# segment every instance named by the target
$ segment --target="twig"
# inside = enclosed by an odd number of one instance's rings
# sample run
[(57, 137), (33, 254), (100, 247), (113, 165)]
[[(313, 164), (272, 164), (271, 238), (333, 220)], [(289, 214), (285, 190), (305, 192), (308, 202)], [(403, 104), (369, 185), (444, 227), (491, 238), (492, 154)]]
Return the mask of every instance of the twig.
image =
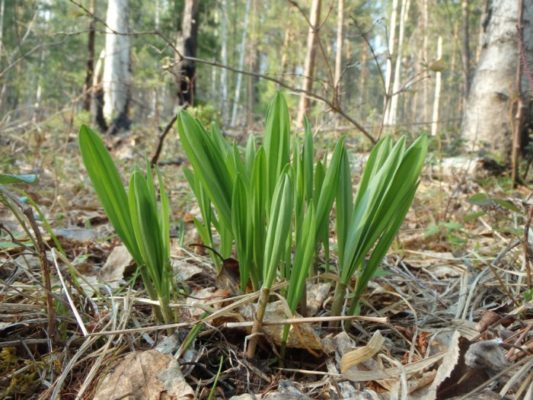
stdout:
[(86, 328), (80, 315), (77, 310), (66, 285), (59, 266), (57, 262), (57, 258), (55, 253), (55, 249), (52, 249), (52, 255), (54, 262), (55, 267), (57, 271), (60, 281), (65, 291), (65, 294), (67, 298), (69, 305), (82, 332), (85, 337), (89, 335), (89, 334)]
[(166, 137), (174, 125), (177, 120), (178, 114), (179, 113), (176, 113), (167, 125), (162, 133), (159, 138), (157, 147), (155, 152), (151, 159), (151, 166), (154, 167), (157, 163), (159, 159), (163, 147), (163, 143)]
[[(289, 325), (312, 323), (317, 323), (335, 321), (341, 321), (352, 320), (365, 321), (383, 324), (388, 324), (388, 317), (376, 317), (354, 316), (331, 316), (329, 317), (309, 317), (293, 318), (273, 321), (265, 320), (263, 321), (262, 325), (266, 326)], [(244, 321), (242, 322), (226, 322), (221, 326), (225, 328), (239, 328), (252, 327), (255, 321)]]
[(32, 207), (25, 207), (23, 212), (31, 226), (35, 236), (35, 244), (38, 252), (44, 288), (46, 293), (46, 303), (48, 323), (47, 330), (48, 336), (53, 340), (55, 336), (55, 312), (53, 299), (52, 295), (50, 273), (50, 267), (46, 255), (46, 251), (43, 239), (34, 217)]
[(533, 285), (533, 281), (531, 271), (530, 255), (529, 246), (529, 231), (533, 217), (533, 205), (530, 205), (529, 207), (527, 219), (524, 230), (524, 244), (523, 242), (524, 250), (525, 263), (524, 261), (528, 282), (528, 289), (532, 291)]

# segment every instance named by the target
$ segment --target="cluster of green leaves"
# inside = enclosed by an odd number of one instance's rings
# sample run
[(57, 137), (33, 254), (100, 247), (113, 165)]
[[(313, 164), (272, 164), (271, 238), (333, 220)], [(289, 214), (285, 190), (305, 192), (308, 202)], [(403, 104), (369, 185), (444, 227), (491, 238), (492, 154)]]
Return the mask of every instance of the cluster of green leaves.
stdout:
[[(290, 307), (294, 310), (303, 292), (303, 286), (319, 242), (327, 237), (329, 213), (332, 207), (340, 162), (339, 157), (342, 146), (341, 141), (329, 165), (321, 161), (314, 164), (313, 139), (309, 125), (306, 126), (304, 142), (302, 147), (296, 138), (290, 138), (290, 123), (287, 105), (282, 95), (278, 93), (269, 109), (263, 145), (257, 146), (255, 137), (250, 136), (243, 153), (235, 144), (228, 143), (214, 125), (209, 132), (185, 111), (180, 114), (178, 120), (178, 129), (182, 145), (193, 168), (186, 171), (186, 176), (200, 206), (202, 221), (194, 221), (204, 243), (213, 247), (213, 228), (220, 236), (220, 253), (227, 258), (234, 248), (239, 259), (241, 287), (243, 291), (250, 283), (253, 289), (270, 288), (279, 272), (289, 281), (288, 298)], [(290, 259), (295, 248), (294, 261)]]
[(192, 167), (186, 174), (189, 183), (199, 202), (203, 221), (194, 221), (206, 245), (213, 246), (213, 228), (219, 233), (221, 254), (226, 257), (230, 255), (234, 246), (240, 266), (241, 289), (245, 289), (250, 282), (254, 289), (269, 290), (277, 277), (288, 281), (286, 296), (289, 307), (294, 311), (305, 292), (305, 282), (321, 244), (328, 250), (330, 213), (335, 199), (337, 204), (337, 231), (339, 262), (339, 281), (333, 313), (340, 314), (347, 286), (355, 273), (359, 272), (351, 312), (355, 311), (357, 300), (374, 274), (399, 228), (412, 202), (427, 150), (427, 140), (424, 135), (407, 148), (404, 137), (394, 144), (390, 138), (383, 139), (373, 150), (368, 161), (355, 202), (352, 198), (352, 185), (348, 155), (342, 139), (338, 141), (329, 162), (326, 158), (316, 162), (310, 125), (306, 122), (303, 143), (296, 137), (290, 137), (290, 122), (286, 103), (282, 94), (277, 94), (269, 109), (263, 145), (257, 147), (255, 137), (250, 137), (243, 152), (234, 144), (229, 144), (215, 127), (207, 132), (199, 122), (183, 111), (178, 117), (178, 130), (183, 147)]
[(159, 302), (160, 307), (156, 311), (157, 318), (168, 323), (174, 320), (169, 304), (175, 290), (170, 263), (169, 202), (161, 175), (157, 169), (156, 172), (160, 191), (156, 191), (152, 169), (148, 163), (145, 174), (136, 168), (131, 175), (127, 194), (116, 166), (100, 137), (86, 126), (82, 126), (79, 135), (79, 143), (83, 161), (95, 190), (106, 213), (116, 232), (132, 256), (139, 268), (146, 290), (151, 298)]
[(419, 182), (419, 178), (427, 152), (428, 141), (426, 136), (420, 136), (410, 147), (406, 146), (405, 137), (400, 138), (394, 145), (391, 138), (387, 137), (380, 141), (371, 152), (361, 179), (355, 201), (352, 199), (350, 169), (348, 159), (344, 158), (337, 190), (336, 209), (337, 207), (336, 223), (339, 264), (339, 278), (332, 308), (333, 315), (340, 314), (345, 298), (345, 291), (356, 272), (357, 278), (350, 306), (350, 313), (356, 313), (359, 299), (377, 270), (383, 258), (386, 254), (411, 205)]

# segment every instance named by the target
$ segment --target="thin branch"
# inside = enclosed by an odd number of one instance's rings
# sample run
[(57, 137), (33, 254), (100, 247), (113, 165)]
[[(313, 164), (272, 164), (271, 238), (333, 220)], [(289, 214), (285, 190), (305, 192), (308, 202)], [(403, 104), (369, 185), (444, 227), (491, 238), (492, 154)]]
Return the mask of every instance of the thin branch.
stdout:
[(166, 137), (174, 125), (177, 120), (178, 114), (177, 112), (169, 122), (162, 133), (159, 138), (157, 147), (155, 152), (151, 159), (151, 167), (155, 166), (158, 162), (163, 147), (163, 143)]

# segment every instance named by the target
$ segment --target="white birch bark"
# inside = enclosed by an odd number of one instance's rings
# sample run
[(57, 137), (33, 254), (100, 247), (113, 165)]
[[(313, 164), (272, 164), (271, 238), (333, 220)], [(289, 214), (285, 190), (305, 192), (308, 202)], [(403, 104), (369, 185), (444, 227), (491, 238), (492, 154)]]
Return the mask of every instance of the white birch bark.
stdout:
[[(248, 33), (249, 17), (251, 2), (251, 0), (247, 0), (245, 8), (245, 11), (242, 36), (241, 39), (239, 59), (239, 70), (243, 70), (244, 66), (246, 43)], [(240, 95), (242, 80), (242, 74), (237, 74), (237, 78), (235, 90), (235, 94), (234, 98), (230, 125), (233, 126), (236, 124), (237, 114), (240, 99)]]
[[(515, 79), (517, 62), (519, 58), (516, 27), (518, 16), (518, 2), (514, 0), (500, 0), (492, 3), (492, 13), (484, 37), (479, 62), (474, 75), (463, 119), (463, 137), (467, 142), (469, 149), (474, 151), (485, 150), (497, 156), (503, 161), (507, 161), (511, 151), (512, 139), (512, 106), (515, 99)], [(533, 39), (533, 3), (528, 1), (524, 3), (524, 44), (531, 50)], [(532, 57), (526, 50), (526, 56)]]
[(309, 99), (305, 93), (312, 90), (314, 75), (314, 69), (316, 49), (316, 43), (318, 35), (319, 23), (320, 18), (321, 0), (313, 0), (312, 2), (310, 16), (310, 23), (307, 40), (307, 52), (304, 67), (303, 85), (302, 86), (303, 92), (300, 97), (297, 119), (297, 126), (301, 127), (303, 125), (303, 121), (309, 105)]
[[(438, 130), (439, 110), (441, 90), (442, 73), (439, 70), (437, 73), (436, 71), (435, 88), (434, 97), (432, 118), (431, 131), (431, 135), (434, 136), (437, 134)], [(439, 35), (437, 45), (437, 60), (442, 60), (442, 36)]]
[(338, 0), (337, 25), (336, 48), (335, 70), (334, 81), (334, 85), (338, 93), (340, 93), (340, 83), (342, 72), (342, 52), (343, 46), (344, 14), (344, 0)]
[(402, 0), (399, 27), (398, 47), (395, 66), (395, 70), (390, 101), (391, 102), (387, 120), (385, 122), (386, 125), (395, 125), (397, 118), (398, 100), (401, 81), (401, 69), (403, 53), (403, 47), (405, 28), (410, 4), (410, 0)]
[[(227, 0), (221, 0), (220, 24), (221, 26), (221, 52), (220, 57), (223, 65), (228, 65), (228, 23)], [(220, 74), (220, 108), (222, 111), (222, 120), (225, 125), (227, 123), (229, 107), (228, 104), (228, 74), (226, 69), (222, 67)]]
[[(424, 28), (423, 32), (422, 55), (423, 60), (425, 63), (429, 62), (428, 51), (428, 42), (429, 20), (429, 13), (428, 0), (423, 0), (423, 24)], [(427, 78), (423, 80), (423, 97), (422, 101), (423, 105), (422, 110), (422, 121), (424, 122), (428, 120), (428, 114), (429, 92), (429, 81)]]
[(109, 124), (114, 124), (120, 119), (127, 119), (127, 112), (130, 94), (130, 39), (128, 35), (128, 21), (129, 7), (128, 0), (109, 0), (106, 19), (106, 35), (104, 69), (102, 83), (104, 94), (104, 106), (103, 110), (105, 118)]
[(389, 28), (388, 55), (386, 63), (385, 86), (384, 113), (383, 121), (386, 124), (389, 118), (390, 107), (391, 103), (390, 98), (392, 90), (392, 85), (391, 87), (393, 69), (392, 60), (395, 53), (396, 27), (397, 12), (398, 4), (398, 0), (393, 0), (392, 5), (390, 21)]

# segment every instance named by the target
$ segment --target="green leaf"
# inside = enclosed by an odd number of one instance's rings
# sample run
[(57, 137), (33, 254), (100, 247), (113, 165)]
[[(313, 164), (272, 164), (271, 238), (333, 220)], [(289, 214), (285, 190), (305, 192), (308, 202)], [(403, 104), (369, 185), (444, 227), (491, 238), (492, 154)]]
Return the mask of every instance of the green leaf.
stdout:
[(139, 266), (143, 264), (139, 249), (136, 243), (135, 236), (131, 222), (131, 218), (128, 206), (128, 199), (121, 179), (117, 169), (106, 148), (100, 137), (86, 126), (82, 125), (80, 129), (79, 138), (80, 149), (83, 161), (94, 188), (110, 221), (117, 233)]
[(265, 265), (263, 283), (264, 288), (271, 288), (275, 277), (279, 261), (281, 260), (288, 236), (290, 232), (293, 204), (293, 197), (291, 180), (287, 172), (281, 175), (274, 192), (272, 207), (272, 213), (269, 220), (266, 238), (264, 255)]

